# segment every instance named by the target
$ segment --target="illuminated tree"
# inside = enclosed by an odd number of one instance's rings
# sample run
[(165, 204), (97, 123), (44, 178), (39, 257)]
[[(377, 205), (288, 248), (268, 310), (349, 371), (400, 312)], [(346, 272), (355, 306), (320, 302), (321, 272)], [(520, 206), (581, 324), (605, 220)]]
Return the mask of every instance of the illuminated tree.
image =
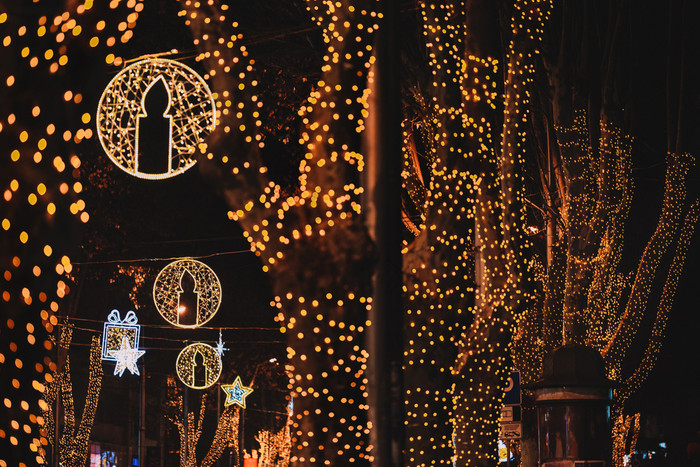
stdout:
[(298, 185), (289, 191), (269, 178), (260, 153), (265, 144), (259, 129), (266, 104), (256, 94), (255, 63), (244, 46), (237, 45), (236, 12), (217, 2), (183, 2), (183, 15), (190, 26), (221, 110), (221, 123), (209, 139), (206, 150), (212, 160), (203, 168), (220, 184), (232, 210), (229, 216), (241, 224), (253, 250), (262, 259), (263, 269), (271, 276), (281, 330), (288, 335), (288, 352), (295, 402), (292, 461), (303, 464), (336, 465), (368, 459), (366, 352), (364, 346), (372, 267), (372, 244), (361, 217), (359, 175), (364, 165), (358, 134), (365, 128), (367, 75), (371, 61), (371, 35), (377, 27), (376, 1), (339, 3), (309, 2), (309, 11), (322, 31), (327, 50), (320, 78), (300, 111), (304, 125), (300, 141), (306, 153), (298, 168)]
[[(697, 214), (695, 206), (684, 221), (682, 188), (690, 164), (680, 143), (670, 150), (665, 207), (624, 310), (625, 277), (620, 267), (620, 243), (631, 197), (631, 136), (617, 115), (623, 103), (588, 107), (589, 96), (570, 83), (580, 69), (538, 57), (553, 2), (545, 0), (417, 2), (425, 54), (419, 67), (429, 71), (428, 86), (416, 92), (416, 110), (404, 122), (405, 185), (408, 195), (405, 224), (415, 237), (404, 245), (407, 442), (407, 465), (446, 464), (492, 465), (503, 389), (511, 364), (511, 341), (515, 331), (518, 365), (529, 380), (537, 377), (542, 354), (562, 342), (584, 342), (604, 350), (613, 377), (623, 382), (622, 364), (649, 298), (648, 289), (660, 260), (681, 233), (669, 271), (678, 272)], [(199, 70), (214, 92), (219, 125), (198, 150), (198, 169), (218, 188), (272, 282), (275, 314), (288, 340), (287, 352), (295, 407), (291, 428), (291, 464), (338, 465), (370, 461), (366, 334), (372, 302), (371, 280), (376, 251), (366, 225), (363, 181), (366, 153), (362, 140), (371, 114), (374, 34), (381, 23), (379, 0), (309, 0), (306, 4), (316, 30), (307, 40), (322, 55), (312, 77), (291, 77), (260, 60), (241, 28), (243, 5), (217, 0), (180, 0), (179, 19), (193, 34), (184, 49), (170, 52)], [(59, 312), (69, 315), (64, 298), (81, 281), (71, 276), (79, 226), (91, 220), (83, 200), (82, 152), (99, 152), (86, 95), (100, 95), (107, 73), (84, 74), (96, 62), (115, 72), (136, 54), (132, 41), (143, 19), (144, 1), (130, 0), (99, 5), (87, 1), (67, 1), (64, 9), (9, 11), (15, 3), (1, 2), (0, 22), (8, 28), (1, 51), (8, 64), (0, 101), (8, 116), (2, 123), (4, 199), (8, 209), (2, 220), (3, 299), (13, 314), (5, 327), (15, 329), (0, 362), (11, 361), (24, 377), (6, 378), (11, 426), (0, 435), (13, 450), (30, 448), (35, 454), (47, 444), (35, 406), (56, 364), (42, 354), (53, 346), (46, 340), (34, 367), (12, 355), (43, 341), (32, 334), (40, 328), (52, 333)], [(541, 231), (525, 208), (526, 154), (539, 156), (543, 183), (541, 212), (545, 212), (547, 239), (540, 261), (530, 264), (527, 235)], [(671, 278), (664, 289), (646, 360), (618, 391), (616, 411), (648, 373), (661, 341), (676, 282)], [(192, 465), (203, 419), (187, 413), (187, 434), (184, 421), (175, 422), (188, 455), (181, 465)], [(217, 430), (214, 453), (230, 438), (235, 412), (228, 411), (227, 427)], [(29, 379), (27, 372), (37, 372), (30, 404), (15, 403)], [(569, 37), (559, 52), (569, 63), (577, 60), (568, 53), (576, 39)], [(149, 54), (171, 49), (168, 36)], [(618, 423), (618, 433), (636, 422), (628, 416)], [(532, 299), (537, 279), (541, 283), (539, 300)], [(552, 83), (534, 82), (537, 70)], [(296, 115), (279, 115), (282, 108), (294, 108)], [(116, 231), (117, 222), (110, 218), (105, 225)], [(292, 9), (290, 1), (273, 7)], [(205, 465), (221, 453), (205, 457)]]
[[(526, 380), (533, 381), (539, 377), (543, 353), (562, 344), (582, 344), (599, 349), (605, 358), (608, 376), (621, 384), (614, 392), (613, 411), (618, 450), (625, 443), (627, 433), (621, 433), (621, 424), (630, 422), (623, 414), (626, 401), (637, 391), (651, 371), (662, 345), (664, 332), (687, 251), (698, 217), (698, 201), (689, 206), (685, 201), (685, 186), (691, 161), (688, 155), (669, 155), (662, 212), (656, 228), (640, 259), (632, 282), (621, 266), (622, 243), (631, 200), (631, 140), (610, 124), (602, 125), (599, 155), (594, 157), (584, 143), (588, 141), (585, 112), (577, 115), (575, 130), (560, 129), (560, 148), (566, 171), (578, 162), (580, 168), (575, 172), (583, 176), (565, 179), (568, 204), (560, 213), (565, 228), (556, 244), (551, 262), (540, 277), (544, 296), (537, 310), (530, 310), (522, 321), (514, 349), (516, 366), (522, 370)], [(643, 357), (631, 373), (623, 372), (623, 365), (645, 315), (654, 323)], [(649, 303), (653, 280), (666, 276), (656, 307)], [(669, 255), (673, 258), (664, 271), (662, 259)]]
[[(528, 85), (533, 71), (535, 49), (550, 7), (550, 2), (516, 2), (511, 28), (513, 37), (505, 52), (501, 50), (496, 8), (490, 1), (461, 4), (420, 3), (434, 84), (434, 98), (426, 104), (432, 114), (435, 138), (424, 223), (413, 226), (419, 237), (406, 251), (410, 278), (407, 297), (418, 302), (409, 312), (407, 364), (418, 368), (408, 370), (409, 464), (450, 463), (455, 447), (460, 464), (483, 465), (493, 463), (502, 390), (509, 368), (509, 341), (527, 293), (525, 281), (522, 163)], [(320, 77), (300, 111), (304, 127), (300, 140), (305, 153), (298, 167), (298, 184), (284, 187), (270, 178), (261, 154), (269, 140), (261, 131), (267, 104), (257, 94), (256, 63), (246, 47), (237, 45), (236, 12), (217, 2), (185, 2), (183, 16), (191, 27), (221, 112), (221, 123), (208, 141), (204, 171), (219, 184), (232, 209), (229, 216), (238, 222), (272, 278), (282, 330), (287, 333), (295, 402), (293, 463), (334, 464), (368, 459), (365, 353), (362, 336), (370, 303), (372, 244), (361, 215), (359, 176), (364, 166), (359, 137), (371, 108), (368, 104), (372, 34), (379, 23), (376, 2), (310, 2), (309, 10), (322, 31), (326, 49)], [(476, 302), (467, 286), (474, 249), (479, 251), (480, 280)], [(497, 84), (500, 55), (506, 55), (506, 82)]]
[[(470, 215), (470, 207), (479, 204), (479, 191), (458, 190), (459, 175), (449, 171), (441, 151), (455, 158), (465, 150), (474, 155), (493, 147), (491, 143), (475, 150), (465, 143), (450, 143), (466, 133), (460, 121), (462, 109), (442, 108), (445, 102), (459, 102), (460, 95), (478, 96), (478, 82), (456, 87), (462, 56), (481, 57), (473, 48), (499, 27), (475, 2), (459, 8), (440, 4), (423, 6), (426, 38), (433, 65), (438, 106), (433, 107), (418, 93), (415, 115), (404, 122), (405, 152), (404, 181), (406, 192), (404, 223), (417, 237), (407, 248), (404, 267), (409, 277), (404, 288), (409, 295), (408, 361), (407, 378), (413, 385), (408, 394), (409, 462), (417, 464), (448, 463), (452, 439), (460, 456), (460, 429), (453, 433), (443, 420), (451, 416), (460, 421), (460, 404), (451, 405), (450, 397), (460, 386), (447, 371), (459, 372), (464, 353), (453, 368), (448, 367), (455, 345), (486, 348), (510, 341), (508, 336), (487, 335), (488, 326), (473, 330), (494, 299), (479, 299), (495, 282), (488, 273), (509, 281), (524, 294), (533, 286), (536, 293), (526, 306), (515, 299), (511, 318), (519, 321), (511, 354), (527, 383), (540, 378), (542, 355), (563, 343), (580, 343), (598, 348), (605, 356), (609, 377), (621, 383), (614, 398), (616, 449), (619, 453), (630, 427), (634, 438), (639, 432), (639, 415), (624, 414), (625, 403), (644, 381), (657, 358), (676, 287), (697, 219), (697, 202), (687, 205), (685, 191), (692, 158), (682, 150), (684, 115), (681, 95), (670, 94), (669, 110), (678, 111), (679, 121), (670, 120), (665, 197), (659, 223), (639, 262), (633, 282), (621, 266), (622, 244), (632, 197), (632, 137), (621, 128), (630, 121), (625, 96), (624, 54), (629, 50), (616, 29), (627, 7), (612, 7), (597, 29), (587, 22), (581, 30), (580, 18), (596, 18), (595, 7), (556, 3), (556, 22), (543, 26), (547, 32), (546, 52), (529, 62), (521, 58), (510, 68), (531, 78), (525, 97), (534, 93), (534, 101), (521, 100), (533, 113), (533, 121), (518, 125), (520, 132), (503, 129), (504, 142), (510, 134), (520, 143), (519, 155), (527, 148), (532, 163), (515, 168), (511, 175), (534, 178), (527, 188), (542, 194), (529, 197), (530, 212), (510, 225), (501, 218), (475, 217), (477, 234), (470, 233), (470, 222), (451, 222), (444, 212)], [(526, 227), (535, 240), (530, 249), (537, 259), (519, 280), (499, 266), (499, 254), (485, 249), (499, 236), (481, 232), (481, 228), (520, 232)], [(498, 352), (480, 360), (478, 351), (474, 353), (477, 370), (468, 380), (473, 392), (465, 400), (485, 400), (485, 406), (467, 411), (467, 423), (457, 423), (458, 427), (474, 424), (501, 402), (497, 395), (486, 396), (489, 370), (507, 368), (505, 352), (498, 366)], [(631, 372), (622, 373), (642, 321), (654, 322), (644, 354)], [(474, 123), (485, 123), (494, 112), (469, 104)], [(473, 436), (466, 445), (489, 456), (495, 449)], [(665, 276), (656, 310), (649, 304), (654, 282)], [(474, 322), (466, 313), (470, 285), (476, 290)], [(531, 432), (526, 438), (525, 455), (536, 455)], [(595, 32), (605, 31), (602, 50), (596, 50)], [(470, 325), (472, 338), (460, 343), (459, 332)], [(534, 421), (526, 413), (525, 429), (532, 430)], [(515, 252), (526, 243), (521, 240), (512, 245)], [(531, 27), (524, 30), (541, 33), (543, 27)], [(474, 170), (474, 158), (464, 173)], [(466, 36), (467, 53), (460, 48)], [(535, 456), (522, 461), (531, 466)], [(431, 244), (430, 231), (439, 243)], [(485, 125), (481, 138), (489, 134)], [(508, 105), (507, 83), (504, 102)], [(529, 65), (540, 71), (536, 76)]]
[[(58, 457), (60, 465), (72, 467), (84, 466), (88, 460), (90, 435), (95, 418), (102, 382), (103, 373), (101, 355), (101, 339), (94, 335), (90, 348), (88, 385), (84, 407), (79, 422), (77, 422), (71, 373), (69, 349), (72, 338), (72, 328), (64, 325), (58, 346), (65, 354), (65, 360), (59, 369), (52, 374), (52, 380), (48, 385), (40, 405), (43, 409), (43, 414), (45, 421), (45, 430), (42, 434), (47, 437), (54, 450), (58, 450)], [(57, 445), (54, 439), (55, 421), (54, 405), (62, 408), (64, 422), (62, 426), (62, 433)], [(39, 451), (44, 463), (51, 461), (44, 448)]]
[(238, 455), (238, 434), (240, 415), (240, 407), (234, 406), (226, 407), (220, 416), (212, 443), (200, 463), (197, 459), (197, 446), (200, 440), (206, 411), (206, 393), (202, 393), (198, 417), (191, 410), (184, 414), (183, 405), (183, 397), (188, 396), (176, 384), (174, 378), (168, 378), (168, 400), (166, 404), (167, 412), (166, 416), (176, 429), (178, 435), (180, 447), (180, 467), (213, 466), (227, 448), (231, 449)]
[(417, 195), (408, 185), (417, 178), (425, 180), (421, 232), (407, 248), (404, 268), (409, 278), (404, 290), (408, 293), (407, 380), (414, 384), (407, 388), (409, 427), (407, 453), (408, 465), (451, 464), (453, 448), (460, 465), (490, 465), (495, 461), (500, 403), (510, 365), (509, 344), (514, 327), (528, 297), (525, 226), (523, 220), (523, 161), (528, 98), (527, 86), (532, 78), (536, 48), (551, 6), (549, 2), (516, 2), (512, 10), (511, 39), (504, 52), (501, 47), (497, 4), (474, 1), (461, 3), (420, 2), (432, 74), (432, 99), (424, 104), (428, 111), (422, 126), (427, 135), (430, 165), (428, 178), (415, 169), (414, 145), (409, 134), (405, 172), (409, 192)]
[[(513, 350), (516, 366), (522, 370), (526, 382), (540, 378), (542, 356), (561, 344), (583, 344), (597, 349), (604, 355), (608, 377), (620, 384), (613, 393), (614, 461), (621, 466), (626, 444), (633, 450), (639, 430), (639, 414), (627, 408), (627, 403), (649, 376), (661, 349), (678, 282), (698, 218), (698, 201), (687, 202), (687, 185), (694, 158), (686, 152), (694, 143), (687, 137), (689, 126), (682, 84), (689, 76), (682, 64), (684, 47), (675, 42), (668, 43), (670, 57), (680, 48), (681, 58), (667, 60), (667, 93), (660, 98), (650, 93), (644, 96), (645, 105), (640, 106), (628, 89), (654, 79), (652, 75), (635, 77), (627, 58), (637, 52), (632, 37), (636, 22), (622, 26), (621, 20), (631, 13), (626, 4), (617, 4), (608, 10), (594, 11), (590, 5), (561, 3), (549, 32), (549, 48), (542, 56), (541, 73), (535, 91), (535, 105), (539, 110), (531, 128), (537, 139), (538, 177), (541, 192), (540, 223), (531, 218), (534, 232), (544, 234), (539, 244), (539, 297), (521, 321)], [(631, 272), (623, 259), (623, 241), (629, 238), (630, 209), (633, 196), (633, 155), (643, 151), (631, 135), (635, 122), (642, 121), (658, 99), (665, 103), (667, 127), (655, 125), (656, 140), (667, 140), (666, 169), (662, 207), (654, 230)], [(675, 4), (668, 4), (669, 28), (679, 27)], [(577, 18), (590, 18), (581, 30)]]
[(281, 467), (288, 467), (292, 450), (291, 427), (289, 422), (277, 432), (273, 433), (267, 430), (263, 430), (258, 433), (255, 438), (258, 442), (260, 446), (259, 453), (259, 465), (278, 465)]
[[(93, 135), (89, 125), (92, 110), (86, 107), (81, 93), (71, 82), (78, 67), (68, 63), (67, 46), (75, 43), (80, 32), (75, 19), (76, 9), (56, 19), (39, 12), (40, 6), (0, 2), (0, 27), (2, 31), (0, 58), (4, 64), (0, 86), (0, 143), (3, 149), (0, 158), (0, 181), (3, 193), (1, 214), (0, 259), (3, 324), (0, 354), (3, 365), (0, 391), (11, 401), (2, 408), (3, 426), (0, 435), (0, 461), (15, 465), (22, 461), (31, 464), (41, 462), (40, 450), (47, 450), (48, 440), (41, 432), (42, 418), (40, 401), (53, 372), (58, 371), (53, 352), (57, 349), (48, 337), (56, 328), (59, 309), (66, 314), (69, 304), (66, 298), (72, 287), (70, 276), (73, 271), (71, 259), (77, 248), (81, 225), (89, 219), (82, 193), (80, 147)], [(53, 81), (51, 97), (37, 93), (58, 75), (62, 79)]]

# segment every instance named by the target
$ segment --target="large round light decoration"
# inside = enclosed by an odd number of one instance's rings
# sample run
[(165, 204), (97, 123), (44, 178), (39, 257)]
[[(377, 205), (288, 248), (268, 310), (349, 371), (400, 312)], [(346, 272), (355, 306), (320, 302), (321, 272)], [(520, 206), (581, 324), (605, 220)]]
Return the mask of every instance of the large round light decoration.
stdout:
[(147, 58), (127, 66), (111, 80), (102, 94), (97, 111), (97, 132), (101, 144), (109, 158), (121, 169), (134, 176), (145, 179), (160, 179), (173, 177), (187, 170), (195, 164), (197, 148), (216, 125), (216, 111), (214, 99), (205, 81), (191, 68), (174, 60), (159, 58)]
[(176, 361), (176, 371), (179, 378), (184, 384), (193, 389), (205, 389), (213, 385), (218, 380), (221, 373), (222, 365), (220, 356), (212, 346), (199, 342), (188, 345), (179, 354)]
[(221, 302), (221, 287), (218, 277), (205, 263), (192, 259), (180, 259), (169, 264), (159, 272), (155, 280), (153, 288), (153, 298), (157, 309), (163, 318), (170, 323), (181, 328), (196, 328), (210, 320), (217, 312)]

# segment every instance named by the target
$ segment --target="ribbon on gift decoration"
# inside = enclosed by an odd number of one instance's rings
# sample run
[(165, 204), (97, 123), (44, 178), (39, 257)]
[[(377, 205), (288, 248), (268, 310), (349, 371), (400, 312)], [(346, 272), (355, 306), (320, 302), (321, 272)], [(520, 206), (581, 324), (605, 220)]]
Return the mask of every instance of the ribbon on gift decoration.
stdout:
[(138, 323), (138, 319), (134, 311), (128, 311), (123, 320), (121, 319), (119, 310), (113, 309), (109, 314), (107, 318), (107, 322), (114, 324), (120, 324), (135, 325)]

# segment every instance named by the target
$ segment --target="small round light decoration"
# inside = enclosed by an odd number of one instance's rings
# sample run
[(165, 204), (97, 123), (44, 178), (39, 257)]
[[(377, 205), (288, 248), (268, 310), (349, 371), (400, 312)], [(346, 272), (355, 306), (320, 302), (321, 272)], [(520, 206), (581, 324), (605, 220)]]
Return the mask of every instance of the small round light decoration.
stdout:
[(179, 354), (176, 361), (176, 371), (179, 378), (184, 384), (193, 389), (205, 389), (213, 385), (218, 379), (221, 373), (222, 367), (221, 357), (212, 346), (202, 343), (193, 343), (184, 348)]
[(218, 277), (205, 263), (192, 259), (181, 259), (169, 264), (159, 272), (154, 283), (153, 292), (153, 298), (157, 309), (163, 318), (173, 325), (183, 328), (196, 328), (210, 320), (217, 312), (221, 302), (221, 287)]
[[(97, 131), (100, 142), (109, 158), (121, 169), (134, 176), (145, 179), (161, 179), (173, 177), (187, 170), (195, 164), (197, 148), (216, 125), (216, 111), (214, 99), (205, 81), (191, 68), (174, 60), (159, 58), (146, 58), (126, 67), (111, 80), (102, 94), (97, 111)], [(146, 111), (147, 96), (160, 92), (166, 92), (166, 100), (156, 112), (152, 111), (150, 116)], [(165, 144), (159, 154), (143, 153), (140, 148), (144, 139), (161, 139)], [(161, 122), (156, 132), (146, 122)]]

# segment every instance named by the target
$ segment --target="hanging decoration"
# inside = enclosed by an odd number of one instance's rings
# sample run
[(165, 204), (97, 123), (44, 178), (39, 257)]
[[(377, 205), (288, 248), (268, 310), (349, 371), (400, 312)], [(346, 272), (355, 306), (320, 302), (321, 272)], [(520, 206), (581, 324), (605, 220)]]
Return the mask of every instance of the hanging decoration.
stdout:
[(224, 343), (222, 339), (222, 333), (220, 329), (219, 331), (219, 338), (215, 349), (216, 349), (217, 354), (219, 354), (219, 356), (223, 356), (224, 351), (230, 350), (228, 348), (224, 347)]
[(227, 384), (221, 385), (222, 390), (226, 393), (226, 399), (224, 403), (225, 407), (235, 404), (243, 408), (246, 408), (246, 397), (253, 392), (253, 388), (249, 387), (243, 386), (240, 376), (237, 376), (233, 384)]
[(121, 319), (119, 310), (114, 309), (109, 314), (103, 327), (102, 348), (101, 356), (102, 360), (113, 361), (118, 361), (112, 352), (120, 350), (123, 345), (123, 339), (126, 338), (129, 344), (130, 348), (138, 349), (140, 336), (140, 326), (138, 323), (138, 319), (134, 311), (128, 311), (124, 318)]
[(154, 283), (153, 292), (153, 297), (156, 307), (165, 320), (174, 325), (183, 328), (196, 328), (210, 320), (217, 312), (221, 302), (221, 287), (218, 277), (206, 264), (193, 259), (183, 259), (172, 262), (160, 271)]
[[(108, 156), (119, 168), (136, 177), (144, 179), (161, 179), (173, 177), (191, 168), (196, 162), (196, 155), (205, 138), (216, 126), (216, 111), (214, 99), (205, 81), (191, 68), (174, 60), (151, 57), (129, 65), (120, 72), (109, 82), (100, 99), (97, 112), (97, 132), (101, 145)], [(162, 154), (142, 154), (139, 142), (147, 135), (151, 138), (162, 137), (164, 142)], [(146, 101), (151, 92), (167, 93), (164, 103), (155, 114), (149, 115), (146, 111)], [(153, 135), (151, 122), (155, 122), (162, 135)]]
[(185, 385), (193, 389), (205, 389), (213, 385), (219, 378), (222, 368), (222, 363), (221, 358), (214, 347), (204, 343), (199, 342), (188, 345), (179, 354), (176, 361), (176, 371), (179, 378)]
[(128, 338), (124, 336), (119, 350), (114, 350), (110, 351), (111, 355), (115, 358), (116, 362), (114, 371), (114, 375), (117, 375), (121, 377), (125, 370), (128, 369), (132, 375), (140, 375), (137, 364), (137, 359), (145, 354), (145, 351), (132, 347), (129, 342)]

